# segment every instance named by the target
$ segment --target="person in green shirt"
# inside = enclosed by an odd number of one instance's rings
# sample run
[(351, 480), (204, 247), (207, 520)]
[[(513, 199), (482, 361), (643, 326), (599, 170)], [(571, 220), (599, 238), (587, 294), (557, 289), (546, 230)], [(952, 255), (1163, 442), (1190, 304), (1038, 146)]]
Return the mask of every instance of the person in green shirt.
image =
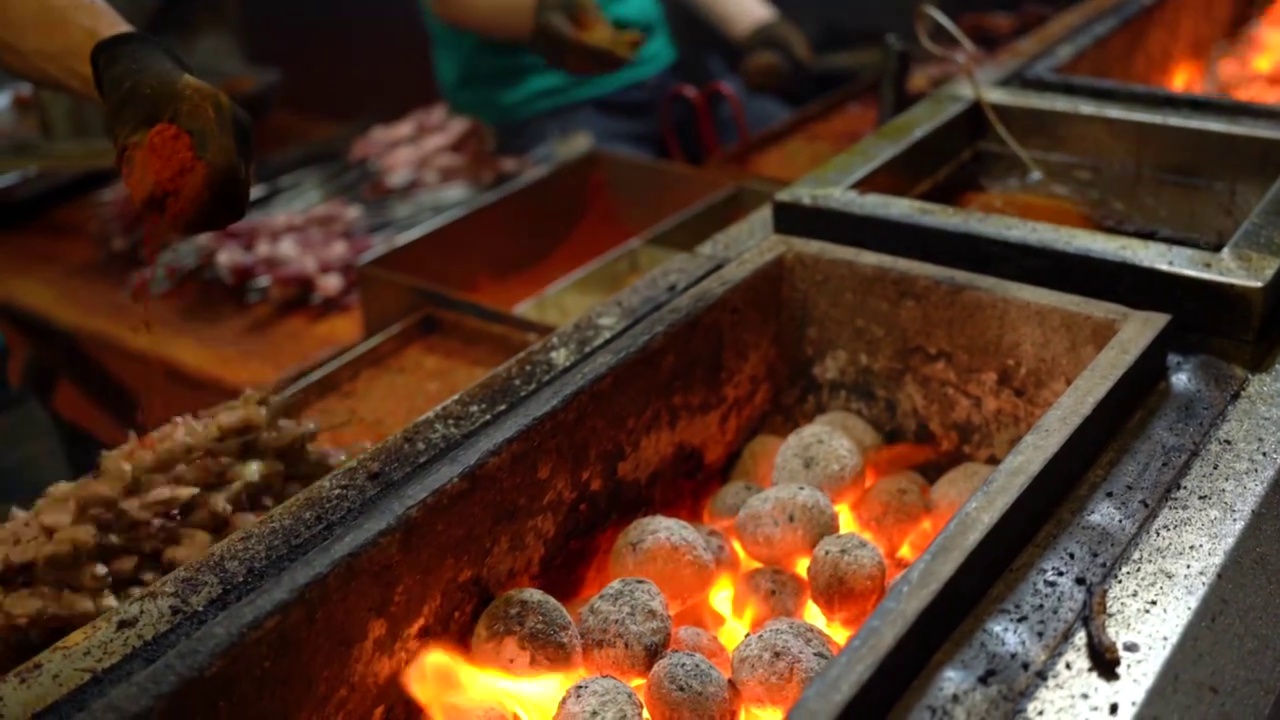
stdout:
[[(522, 154), (557, 136), (584, 130), (593, 133), (597, 147), (658, 158), (667, 154), (660, 107), (682, 80), (676, 70), (678, 52), (661, 0), (424, 0), (439, 90), (455, 110), (478, 118), (494, 128), (501, 153)], [(769, 0), (667, 0), (686, 2), (744, 52), (766, 48), (790, 58), (796, 67), (804, 67), (812, 54), (802, 33), (781, 16)], [(719, 60), (710, 61), (706, 76), (726, 82), (741, 98), (749, 131), (755, 133), (784, 121), (791, 107), (769, 93), (752, 91)], [(735, 142), (732, 118), (724, 102), (714, 102), (718, 128), (726, 143)], [(680, 135), (691, 138), (692, 112), (684, 112)]]

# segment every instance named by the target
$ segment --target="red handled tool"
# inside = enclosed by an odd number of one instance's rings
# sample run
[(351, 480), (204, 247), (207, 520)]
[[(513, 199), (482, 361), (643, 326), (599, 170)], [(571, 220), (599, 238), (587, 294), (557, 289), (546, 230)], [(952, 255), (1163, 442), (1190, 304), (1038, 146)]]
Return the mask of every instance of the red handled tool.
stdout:
[(679, 124), (676, 105), (685, 100), (693, 112), (703, 162), (719, 155), (725, 148), (718, 130), (716, 104), (719, 99), (727, 104), (735, 127), (737, 143), (744, 143), (750, 138), (744, 105), (735, 90), (725, 82), (717, 81), (699, 87), (691, 84), (682, 84), (675, 87), (665, 97), (660, 110), (660, 118), (667, 150), (672, 158), (687, 162), (688, 158), (680, 141)]

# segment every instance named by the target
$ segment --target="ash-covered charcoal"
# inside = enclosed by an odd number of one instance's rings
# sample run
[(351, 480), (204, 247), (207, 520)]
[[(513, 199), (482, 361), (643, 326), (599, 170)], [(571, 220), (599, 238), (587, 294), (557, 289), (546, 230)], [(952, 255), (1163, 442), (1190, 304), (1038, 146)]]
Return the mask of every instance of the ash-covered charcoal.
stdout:
[(714, 582), (716, 574), (716, 562), (702, 535), (691, 524), (678, 519), (662, 516), (648, 516), (634, 521), (619, 536), (612, 549), (609, 560), (610, 579), (634, 577), (649, 579), (663, 592), (672, 611), (677, 612), (705, 595)]
[(756, 436), (744, 446), (737, 461), (732, 468), (729, 475), (729, 481), (740, 480), (764, 488), (771, 485), (774, 463), (779, 449), (783, 442), (783, 438), (770, 434), (762, 434)]
[(815, 549), (808, 568), (809, 589), (815, 603), (826, 617), (851, 628), (858, 626), (870, 615), (885, 593), (886, 565), (881, 553), (872, 543), (852, 532), (824, 538)]
[(933, 485), (929, 495), (931, 511), (935, 526), (939, 529), (948, 522), (968, 500), (986, 481), (994, 470), (994, 466), (981, 463), (969, 462), (960, 465), (948, 471)]
[(861, 488), (856, 487), (864, 466), (863, 456), (857, 445), (842, 432), (828, 425), (810, 424), (797, 429), (788, 436), (779, 449), (774, 467), (773, 485), (805, 485), (820, 489), (833, 499), (854, 499)]
[(474, 630), (471, 645), (471, 655), (480, 664), (518, 675), (576, 667), (582, 660), (581, 638), (567, 610), (549, 594), (533, 588), (521, 588), (505, 593), (494, 601), (481, 615)]
[(323, 477), (339, 464), (340, 457), (309, 448), (315, 430), (278, 414), (261, 396), (248, 395), (197, 414), (180, 417), (144, 436), (102, 454), (96, 473), (79, 480), (51, 485), (29, 511), (14, 509), (0, 530), (0, 672), (6, 671), (159, 579), (166, 572), (203, 557), (211, 546), (266, 510)]
[(727, 537), (723, 532), (711, 526), (698, 524), (694, 526), (702, 536), (708, 550), (713, 558), (717, 573), (729, 573), (736, 572), (740, 566), (740, 560)]
[(606, 676), (586, 678), (572, 686), (560, 701), (553, 720), (643, 720), (644, 708), (640, 700), (629, 686), (617, 679)]
[(738, 694), (729, 681), (708, 659), (697, 653), (674, 651), (666, 654), (651, 670), (645, 686), (645, 706), (653, 720), (733, 720), (737, 714), (739, 703)]
[(731, 674), (731, 660), (728, 652), (718, 638), (707, 630), (700, 627), (690, 625), (677, 628), (673, 634), (669, 650), (695, 653), (704, 657), (727, 677)]
[(846, 411), (832, 411), (820, 415), (813, 420), (812, 424), (831, 427), (841, 432), (858, 446), (864, 456), (871, 451), (880, 447), (884, 444), (883, 437), (870, 423), (860, 416), (854, 413)]
[(741, 575), (736, 582), (733, 602), (735, 613), (741, 615), (750, 613), (752, 630), (756, 630), (775, 618), (800, 618), (809, 599), (809, 589), (804, 579), (789, 571), (775, 567), (759, 567)]
[(754, 496), (745, 503), (737, 518), (735, 525), (739, 541), (748, 555), (766, 565), (785, 565), (810, 553), (822, 538), (839, 532), (838, 519), (833, 503), (822, 491), (807, 485), (777, 485)]
[(744, 504), (752, 497), (762, 492), (764, 488), (757, 484), (740, 480), (732, 480), (724, 485), (715, 492), (709, 500), (704, 510), (704, 523), (715, 528), (726, 531), (733, 527), (738, 514)]
[(886, 555), (893, 556), (929, 511), (929, 484), (917, 473), (908, 471), (881, 478), (865, 493), (855, 508), (855, 514), (860, 524), (874, 535)]
[(732, 657), (733, 682), (741, 693), (742, 701), (747, 707), (767, 707), (787, 710), (797, 702), (806, 687), (835, 655), (838, 649), (837, 645), (819, 629), (805, 622), (788, 618), (781, 618), (772, 621), (759, 631), (748, 636), (735, 650)]
[(579, 618), (579, 632), (582, 640), (584, 663), (591, 672), (628, 679), (645, 677), (654, 664), (669, 647), (673, 625), (664, 596), (655, 584), (643, 578), (621, 578), (608, 584), (582, 608)]

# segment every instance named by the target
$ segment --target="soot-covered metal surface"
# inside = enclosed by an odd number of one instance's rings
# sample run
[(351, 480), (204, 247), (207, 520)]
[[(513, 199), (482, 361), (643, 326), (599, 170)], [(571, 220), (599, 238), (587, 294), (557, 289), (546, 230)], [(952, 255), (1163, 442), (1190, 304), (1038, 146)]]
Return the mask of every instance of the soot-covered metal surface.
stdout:
[(701, 507), (716, 475), (750, 434), (769, 423), (808, 417), (835, 402), (858, 409), (895, 439), (938, 440), (959, 456), (1003, 460), (987, 486), (893, 590), (881, 609), (798, 710), (805, 717), (834, 716), (874, 671), (928, 658), (929, 645), (906, 642), (912, 628), (948, 626), (957, 619), (931, 605), (963, 606), (967, 591), (982, 590), (1016, 536), (1033, 531), (1042, 512), (1064, 491), (1157, 371), (1163, 317), (835, 246), (784, 239), (768, 242), (712, 276), (427, 468), (411, 482), (386, 493), (340, 536), (333, 537), (111, 692), (87, 688), (49, 713), (101, 718), (173, 712), (225, 718), (246, 707), (269, 717), (401, 716), (412, 711), (395, 678), (427, 638), (462, 639), (489, 600), (507, 587), (531, 584), (565, 594), (575, 589), (593, 551), (624, 523), (647, 511)]
[[(1280, 400), (1280, 367), (1273, 356), (1258, 373), (1250, 374), (1210, 358), (1174, 358), (1167, 381), (1116, 440), (1116, 452), (1105, 456), (946, 646), (895, 709), (892, 717), (1260, 717), (1272, 715), (1280, 670), (1280, 645), (1273, 604), (1278, 559), (1274, 550), (1276, 518), (1280, 510), (1280, 455), (1274, 431)], [(1084, 620), (1085, 586), (1108, 588), (1107, 630), (1121, 652), (1115, 674), (1103, 675), (1091, 664)]]
[(516, 357), (480, 383), (424, 417), (391, 442), (383, 444), (286, 503), (254, 527), (218, 544), (205, 559), (181, 568), (117, 610), (80, 630), (0, 681), (0, 717), (27, 717), (59, 701), (55, 715), (86, 707), (111, 688), (171, 651), (213, 618), (252, 595), (262, 584), (330, 538), (386, 495), (393, 493), (426, 465), (459, 444), (552, 379), (571, 371), (576, 364), (714, 269), (718, 263), (701, 256), (685, 256), (672, 261), (573, 324), (548, 337)]
[[(1122, 563), (1142, 528), (1154, 519), (1244, 384), (1246, 372), (1207, 356), (1171, 356), (1166, 379), (1137, 411), (1107, 453), (1103, 455), (1046, 525), (922, 674), (894, 711), (897, 717), (1005, 717), (1015, 714), (1028, 695), (1043, 681), (1061, 651), (1083, 676), (1094, 672), (1082, 647), (1064, 648), (1074, 629), (1080, 627), (1090, 587), (1106, 587), (1117, 565)], [(1109, 711), (1105, 694), (1079, 700), (1071, 717), (1101, 716)], [(1133, 652), (1124, 649), (1121, 676), (1130, 673)], [(1115, 635), (1123, 643), (1132, 641), (1128, 635)]]

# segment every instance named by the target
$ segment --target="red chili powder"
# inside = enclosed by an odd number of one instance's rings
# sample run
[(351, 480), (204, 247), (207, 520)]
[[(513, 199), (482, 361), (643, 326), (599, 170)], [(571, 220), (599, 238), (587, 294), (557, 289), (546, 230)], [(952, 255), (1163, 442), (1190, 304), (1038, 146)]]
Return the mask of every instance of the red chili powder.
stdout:
[[(143, 259), (149, 266), (153, 265), (161, 250), (187, 222), (198, 208), (205, 192), (207, 168), (197, 154), (191, 137), (185, 130), (171, 123), (160, 123), (150, 129), (144, 138), (131, 144), (122, 157), (121, 173), (132, 200), (139, 209), (144, 221)], [(150, 331), (149, 312), (149, 288), (153, 267), (143, 271), (143, 280), (135, 289), (135, 298), (144, 305), (144, 329)]]
[(181, 229), (197, 209), (205, 191), (207, 168), (196, 152), (190, 134), (172, 123), (160, 123), (152, 128), (142, 140), (137, 142), (126, 151), (121, 168), (123, 178), (133, 200), (148, 220), (158, 220), (171, 229)]

